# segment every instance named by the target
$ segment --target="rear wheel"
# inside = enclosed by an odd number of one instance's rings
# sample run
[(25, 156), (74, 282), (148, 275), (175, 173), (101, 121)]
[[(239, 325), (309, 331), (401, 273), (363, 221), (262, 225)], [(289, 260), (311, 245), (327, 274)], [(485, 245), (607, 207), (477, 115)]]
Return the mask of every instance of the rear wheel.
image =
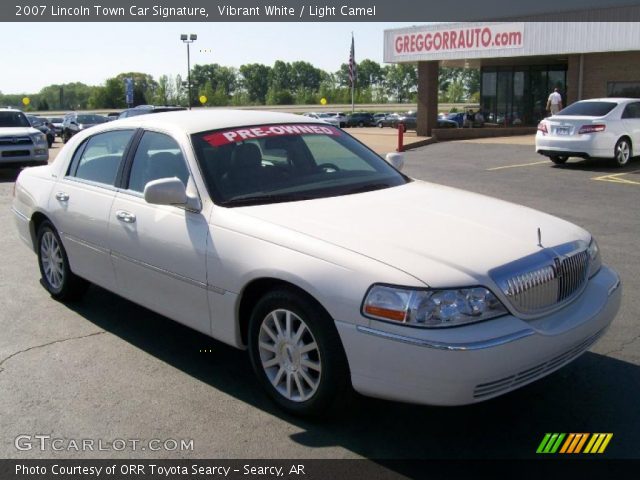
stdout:
[(344, 394), (348, 389), (349, 383), (348, 364), (333, 319), (317, 304), (294, 290), (284, 288), (267, 293), (256, 305), (251, 316), (249, 328), (249, 350), (251, 362), (261, 384), (273, 400), (284, 410), (296, 415), (317, 415), (327, 412), (334, 403), (344, 401)]
[(383, 128), (383, 124), (382, 122), (378, 122), (377, 125), (379, 128)]
[(566, 163), (569, 157), (567, 156), (551, 156), (550, 158), (553, 163), (558, 165)]
[(632, 153), (631, 145), (628, 139), (622, 137), (616, 144), (614, 151), (614, 159), (617, 166), (621, 167), (626, 165), (631, 157)]
[(68, 258), (59, 236), (52, 224), (48, 221), (44, 221), (39, 227), (37, 240), (38, 261), (42, 278), (42, 284), (49, 292), (53, 298), (63, 301), (75, 300), (81, 297), (85, 292), (88, 286), (88, 282), (77, 276), (70, 270)]

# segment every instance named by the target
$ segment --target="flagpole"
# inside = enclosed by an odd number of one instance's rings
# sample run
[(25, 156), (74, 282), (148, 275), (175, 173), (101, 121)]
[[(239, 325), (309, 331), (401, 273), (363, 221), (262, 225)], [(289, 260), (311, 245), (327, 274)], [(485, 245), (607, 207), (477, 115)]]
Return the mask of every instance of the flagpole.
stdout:
[(352, 115), (355, 111), (355, 100), (354, 102), (355, 94), (356, 68), (355, 63), (355, 59), (354, 42), (353, 31), (352, 34), (352, 40), (350, 56), (351, 83)]

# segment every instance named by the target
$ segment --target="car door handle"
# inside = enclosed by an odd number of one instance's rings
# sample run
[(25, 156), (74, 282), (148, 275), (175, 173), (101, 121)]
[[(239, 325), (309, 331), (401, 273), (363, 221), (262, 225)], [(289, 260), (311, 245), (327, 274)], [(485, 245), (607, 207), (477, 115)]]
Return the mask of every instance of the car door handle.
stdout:
[(66, 202), (69, 200), (69, 196), (67, 193), (63, 192), (58, 192), (55, 194), (55, 198), (60, 201), (62, 202)]
[(136, 220), (136, 216), (133, 214), (129, 212), (121, 210), (120, 210), (116, 212), (116, 217), (117, 219), (126, 223), (134, 223)]

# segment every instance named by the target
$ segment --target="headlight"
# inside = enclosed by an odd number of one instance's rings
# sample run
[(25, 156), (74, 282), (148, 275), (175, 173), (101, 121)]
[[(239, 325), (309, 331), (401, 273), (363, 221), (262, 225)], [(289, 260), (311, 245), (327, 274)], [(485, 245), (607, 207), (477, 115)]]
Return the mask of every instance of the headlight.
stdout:
[(33, 134), (32, 133), (31, 138), (34, 144), (38, 145), (39, 144), (47, 144), (47, 142), (46, 135), (42, 133), (36, 133), (38, 134)]
[(589, 255), (590, 266), (589, 271), (589, 278), (593, 277), (599, 270), (602, 266), (602, 262), (599, 248), (595, 239), (593, 237), (587, 251)]
[(379, 285), (374, 285), (369, 289), (362, 306), (362, 314), (367, 317), (380, 320), (391, 321), (411, 326), (429, 328), (437, 328), (464, 325), (504, 315), (508, 313), (506, 309), (493, 293), (486, 288), (482, 287), (437, 290), (427, 289), (422, 290)]
[(82, 124), (78, 124), (78, 126), (79, 130), (80, 130), (84, 129), (84, 125)]

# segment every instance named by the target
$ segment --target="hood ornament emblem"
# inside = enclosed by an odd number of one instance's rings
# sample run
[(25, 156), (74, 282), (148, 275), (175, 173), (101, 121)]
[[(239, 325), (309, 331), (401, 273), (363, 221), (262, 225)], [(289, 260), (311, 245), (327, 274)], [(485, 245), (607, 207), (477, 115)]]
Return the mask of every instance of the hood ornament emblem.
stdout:
[(539, 247), (543, 248), (542, 241), (542, 235), (541, 228), (539, 228), (537, 229), (538, 245)]

